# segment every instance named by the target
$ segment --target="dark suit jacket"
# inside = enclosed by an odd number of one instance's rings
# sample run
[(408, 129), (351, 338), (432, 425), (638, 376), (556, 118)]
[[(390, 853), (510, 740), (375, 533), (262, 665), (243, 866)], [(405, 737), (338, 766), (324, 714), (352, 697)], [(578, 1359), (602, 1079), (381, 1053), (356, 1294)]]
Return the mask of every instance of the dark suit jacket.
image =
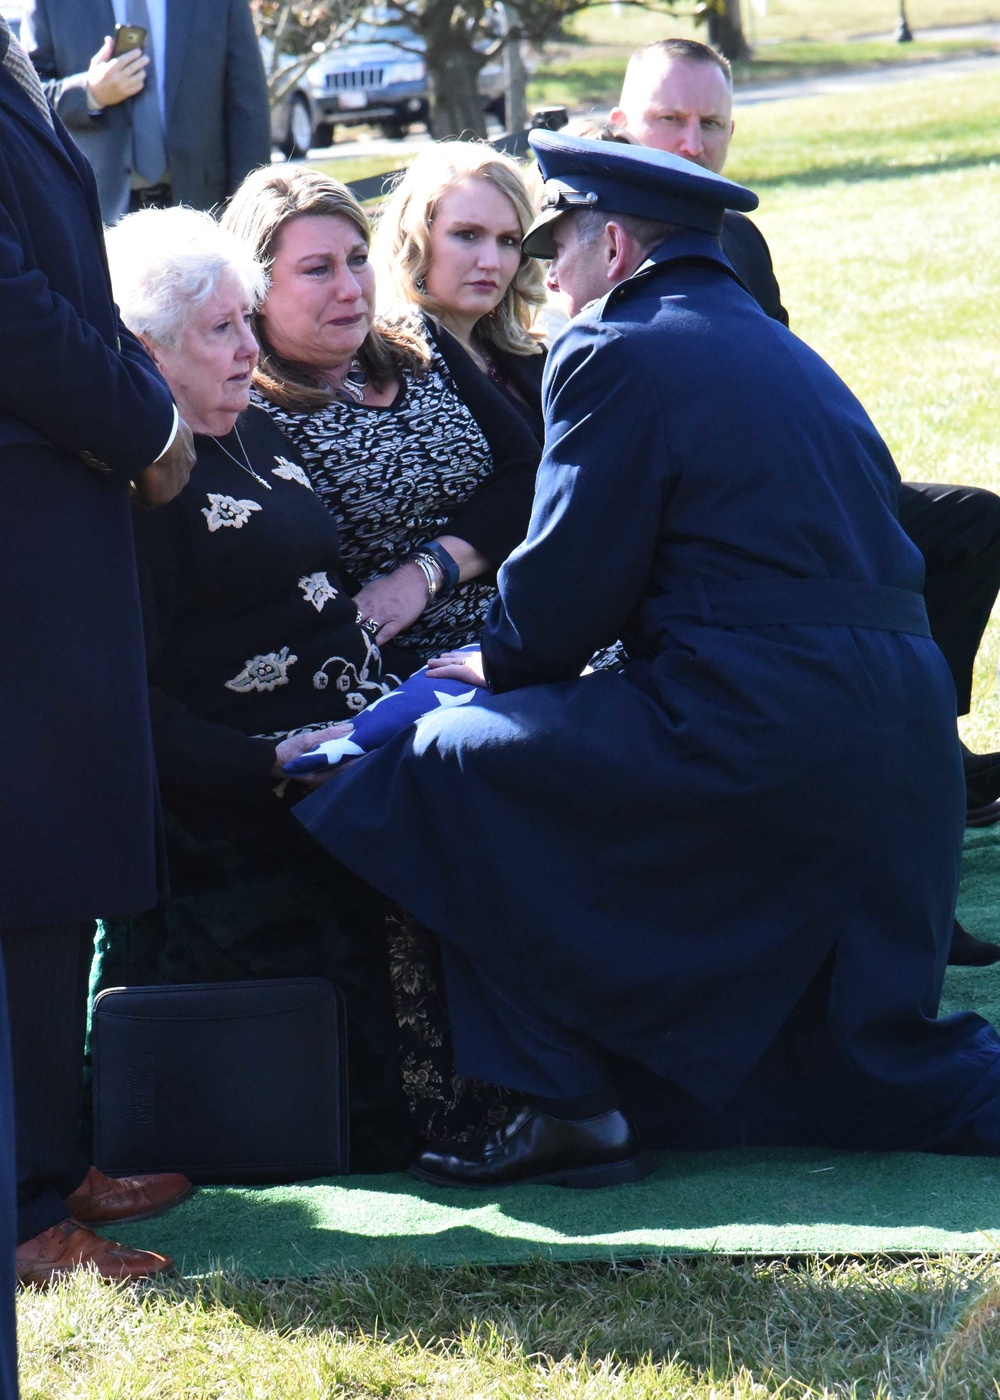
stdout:
[[(167, 0), (165, 75), (166, 142), (175, 201), (207, 210), (230, 196), (251, 169), (269, 162), (271, 153), (268, 100), (262, 62), (246, 0)], [(23, 23), (24, 42), (55, 107), (95, 169), (105, 222), (113, 222), (128, 206), (130, 135), (128, 102), (111, 106), (92, 116), (86, 102), (86, 73), (91, 59), (115, 25), (111, 0), (28, 0)]]
[(782, 304), (770, 254), (766, 241), (754, 223), (744, 215), (734, 211), (726, 211), (720, 238), (724, 252), (741, 280), (767, 315), (785, 326), (789, 324), (788, 314)]
[(7, 999), (2, 966), (0, 960), (0, 1400), (17, 1400), (18, 1393), (13, 1261), (16, 1242), (16, 1173), (14, 1147), (14, 1119), (13, 1080), (9, 1045)]
[(52, 130), (12, 76), (0, 65), (0, 471), (0, 725), (5, 738), (3, 798), (0, 808), (0, 927), (66, 922), (143, 908), (155, 899), (155, 798), (128, 482), (158, 456), (167, 442), (174, 415), (171, 395), (140, 346), (117, 321), (104, 256), (100, 212), (92, 172), (57, 118)]

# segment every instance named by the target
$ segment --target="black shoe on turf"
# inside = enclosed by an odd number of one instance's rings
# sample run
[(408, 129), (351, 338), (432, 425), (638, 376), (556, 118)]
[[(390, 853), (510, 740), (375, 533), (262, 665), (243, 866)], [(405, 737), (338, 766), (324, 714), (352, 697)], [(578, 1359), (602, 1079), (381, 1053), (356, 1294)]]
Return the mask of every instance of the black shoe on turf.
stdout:
[(534, 1108), (524, 1107), (480, 1143), (442, 1143), (423, 1152), (409, 1171), (417, 1179), (437, 1185), (485, 1188), (511, 1184), (548, 1184), (579, 1188), (600, 1187), (638, 1181), (649, 1175), (650, 1167), (640, 1149), (635, 1129), (622, 1112), (614, 1110), (583, 1120), (561, 1120)]

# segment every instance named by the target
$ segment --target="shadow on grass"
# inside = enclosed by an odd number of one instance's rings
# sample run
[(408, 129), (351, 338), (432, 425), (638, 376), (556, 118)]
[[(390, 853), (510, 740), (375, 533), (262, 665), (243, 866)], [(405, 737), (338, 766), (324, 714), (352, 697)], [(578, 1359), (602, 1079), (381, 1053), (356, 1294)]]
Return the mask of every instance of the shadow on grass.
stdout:
[[(308, 1280), (271, 1284), (225, 1275), (158, 1288), (166, 1298), (237, 1316), (249, 1327), (282, 1333), (345, 1334), (368, 1348), (389, 1347), (398, 1355), (428, 1349), (441, 1357), (435, 1368), (442, 1377), (453, 1362), (465, 1384), (476, 1378), (490, 1393), (538, 1394), (532, 1381), (564, 1362), (635, 1369), (633, 1394), (642, 1395), (676, 1394), (707, 1394), (708, 1384), (725, 1386), (724, 1394), (807, 1394), (992, 1396), (1000, 1318), (995, 1265), (932, 1260), (828, 1263), (813, 1258), (800, 1268), (715, 1255), (699, 1259), (664, 1259), (638, 1264), (536, 1262), (499, 1270), (478, 1266), (375, 1265), (364, 1275), (332, 1270)], [(754, 1384), (729, 1386), (736, 1375)], [(366, 1375), (363, 1357), (354, 1365)]]
[(788, 186), (807, 188), (834, 183), (856, 183), (907, 179), (926, 174), (935, 174), (993, 166), (997, 164), (997, 154), (984, 153), (980, 155), (946, 156), (940, 159), (909, 162), (904, 160), (891, 164), (862, 161), (820, 165), (796, 172), (754, 176), (746, 175), (747, 183), (756, 190)]

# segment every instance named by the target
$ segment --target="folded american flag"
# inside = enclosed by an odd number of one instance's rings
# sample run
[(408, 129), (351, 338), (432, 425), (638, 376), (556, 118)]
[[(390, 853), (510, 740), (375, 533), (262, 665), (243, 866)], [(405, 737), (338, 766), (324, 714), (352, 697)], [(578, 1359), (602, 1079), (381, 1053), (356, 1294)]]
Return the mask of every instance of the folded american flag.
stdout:
[[(290, 776), (316, 771), (336, 764), (346, 757), (355, 757), (374, 750), (426, 715), (440, 709), (481, 701), (491, 694), (488, 689), (452, 679), (433, 678), (425, 667), (409, 677), (396, 689), (368, 705), (355, 719), (350, 733), (328, 741), (283, 765), (283, 771)], [(480, 650), (477, 643), (456, 650), (470, 654)]]

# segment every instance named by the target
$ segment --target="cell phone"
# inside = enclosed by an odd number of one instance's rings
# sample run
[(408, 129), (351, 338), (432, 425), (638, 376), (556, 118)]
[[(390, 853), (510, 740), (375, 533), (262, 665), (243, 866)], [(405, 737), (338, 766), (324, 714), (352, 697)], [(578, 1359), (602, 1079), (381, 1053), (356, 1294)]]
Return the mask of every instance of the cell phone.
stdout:
[(114, 43), (111, 57), (115, 58), (132, 51), (143, 51), (147, 40), (147, 28), (140, 26), (119, 24), (115, 26)]

